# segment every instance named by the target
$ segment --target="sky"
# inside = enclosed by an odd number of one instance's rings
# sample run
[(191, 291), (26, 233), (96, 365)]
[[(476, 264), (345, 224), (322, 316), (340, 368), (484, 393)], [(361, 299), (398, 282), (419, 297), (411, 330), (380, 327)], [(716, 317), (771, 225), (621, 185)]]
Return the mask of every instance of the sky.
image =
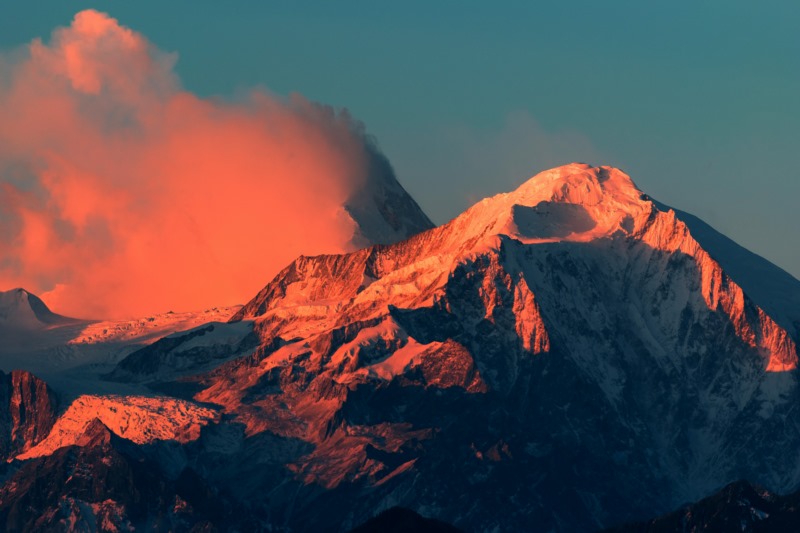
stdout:
[(480, 2), (326, 3), (297, 2), (129, 1), (83, 2), (63, 0), (38, 3), (8, 2), (0, 19), (0, 50), (10, 51), (40, 37), (47, 44), (54, 27), (68, 26), (76, 12), (90, 7), (104, 12), (141, 35), (167, 57), (181, 90), (205, 101), (235, 106), (252, 98), (253, 87), (278, 98), (293, 94), (346, 111), (360, 121), (392, 164), (400, 181), (435, 222), (442, 224), (482, 197), (511, 190), (538, 171), (573, 161), (614, 165), (629, 173), (639, 187), (659, 201), (697, 215), (744, 246), (800, 278), (800, 225), (795, 206), (800, 190), (795, 154), (800, 140), (797, 124), (800, 117), (800, 39), (795, 30), (800, 11), (798, 2), (699, 1), (662, 4), (629, 1), (540, 3), (510, 2), (501, 7)]

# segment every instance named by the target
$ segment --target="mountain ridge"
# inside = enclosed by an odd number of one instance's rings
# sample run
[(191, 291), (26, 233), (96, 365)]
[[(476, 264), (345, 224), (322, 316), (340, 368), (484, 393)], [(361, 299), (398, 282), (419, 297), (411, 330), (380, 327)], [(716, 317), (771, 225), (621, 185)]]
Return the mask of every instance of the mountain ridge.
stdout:
[[(721, 306), (745, 336), (754, 338), (752, 344), (770, 353), (768, 368), (777, 370), (793, 368), (798, 362), (795, 341), (786, 329), (779, 326), (760, 309), (754, 312), (758, 317), (747, 316), (744, 293), (727, 275), (691, 235), (687, 225), (677, 218), (674, 211), (660, 212), (657, 205), (639, 190), (627, 175), (609, 167), (594, 168), (584, 164), (572, 164), (541, 173), (523, 184), (514, 192), (498, 195), (480, 202), (446, 224), (402, 241), (405, 257), (395, 261), (397, 246), (367, 248), (352, 255), (317, 256), (322, 259), (301, 257), (276, 276), (290, 287), (299, 274), (319, 263), (335, 279), (346, 278), (346, 291), (367, 292), (385, 272), (392, 283), (393, 276), (421, 257), (453, 264), (465, 257), (497, 246), (503, 235), (525, 244), (543, 244), (555, 242), (587, 242), (602, 238), (632, 237), (658, 250), (683, 253), (694, 258), (702, 272), (703, 295), (709, 307)], [(266, 312), (265, 302), (279, 290), (268, 285), (229, 320), (257, 317)], [(305, 302), (287, 302), (286, 294), (279, 300), (292, 304), (324, 300), (331, 287), (318, 287), (319, 293), (309, 293)], [(574, 227), (576, 209), (564, 215), (557, 213), (564, 205), (582, 208), (583, 226)], [(343, 272), (344, 266), (362, 272), (360, 281)], [(432, 286), (443, 282), (441, 275), (425, 289), (427, 298), (433, 298)], [(553, 232), (562, 234), (560, 238), (553, 237)]]

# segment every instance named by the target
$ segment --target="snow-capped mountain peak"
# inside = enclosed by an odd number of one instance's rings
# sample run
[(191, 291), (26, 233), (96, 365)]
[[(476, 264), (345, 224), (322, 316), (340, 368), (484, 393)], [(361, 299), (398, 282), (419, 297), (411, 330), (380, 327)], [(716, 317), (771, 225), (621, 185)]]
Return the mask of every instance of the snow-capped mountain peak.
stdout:
[(641, 229), (654, 209), (652, 202), (638, 189), (627, 174), (610, 166), (594, 167), (580, 163), (572, 163), (537, 174), (514, 191), (485, 199), (468, 210), (454, 221), (461, 230), (468, 226), (470, 234), (496, 235), (501, 234), (510, 236), (528, 244), (562, 241), (574, 241), (583, 242), (620, 233), (628, 235)]
[(649, 208), (649, 202), (643, 198), (642, 193), (627, 174), (620, 170), (609, 166), (594, 167), (581, 163), (573, 163), (542, 172), (533, 177), (508, 195), (522, 205), (533, 206), (543, 202), (579, 205), (596, 215), (608, 214), (636, 216)]
[[(608, 166), (594, 167), (578, 162), (539, 173), (514, 191), (483, 200), (446, 224), (389, 247), (372, 247), (349, 255), (300, 258), (284, 270), (235, 316), (234, 320), (268, 315), (271, 328), (285, 336), (326, 330), (350, 316), (332, 309), (357, 309), (362, 319), (377, 317), (387, 305), (403, 308), (427, 306), (445, 296), (457, 270), (485, 256), (495, 257), (508, 239), (526, 248), (525, 254), (545, 263), (569, 250), (563, 246), (595, 243), (595, 247), (568, 248), (574, 259), (592, 256), (602, 249), (611, 263), (596, 268), (617, 269), (617, 275), (658, 280), (665, 284), (678, 274), (677, 266), (692, 270), (684, 275), (697, 284), (686, 301), (682, 291), (670, 296), (669, 308), (658, 309), (658, 314), (679, 315), (685, 306), (723, 314), (733, 325), (738, 336), (761, 354), (769, 371), (791, 370), (797, 365), (797, 348), (789, 333), (749, 300), (742, 289), (702, 247), (673, 210), (662, 211), (624, 172)], [(501, 267), (529, 288), (537, 277), (550, 275), (543, 263), (536, 273), (527, 266), (531, 259), (508, 262), (508, 256)], [(536, 306), (523, 309), (531, 323), (542, 323)], [(544, 326), (536, 328), (536, 346), (543, 346)], [(294, 316), (299, 304), (306, 314), (302, 317)], [(283, 317), (289, 311), (292, 321)]]

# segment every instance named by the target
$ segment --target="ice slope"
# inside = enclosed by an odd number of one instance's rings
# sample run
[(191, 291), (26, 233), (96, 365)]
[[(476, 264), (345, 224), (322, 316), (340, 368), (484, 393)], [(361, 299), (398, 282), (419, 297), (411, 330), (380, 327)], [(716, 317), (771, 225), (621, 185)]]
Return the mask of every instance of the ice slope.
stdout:
[[(662, 211), (636, 187), (628, 176), (615, 169), (574, 164), (543, 173), (531, 179), (514, 192), (483, 200), (446, 225), (390, 247), (373, 247), (348, 255), (298, 259), (283, 271), (252, 300), (233, 316), (233, 320), (256, 317), (272, 335), (289, 338), (327, 329), (351, 319), (351, 311), (363, 321), (381, 311), (380, 304), (403, 308), (427, 306), (444, 295), (444, 287), (457, 267), (482, 254), (490, 255), (501, 248), (505, 240), (510, 246), (527, 245), (526, 253), (535, 254), (540, 250), (577, 249), (572, 243), (597, 243), (609, 247), (622, 246), (620, 242), (633, 243), (646, 255), (672, 254), (673, 259), (685, 257), (697, 271), (700, 292), (706, 308), (723, 312), (734, 325), (738, 336), (765, 355), (769, 370), (789, 369), (796, 365), (796, 347), (791, 335), (760, 308), (749, 308), (753, 303), (692, 236), (687, 226), (670, 211)], [(525, 319), (537, 323), (537, 308), (526, 309)], [(672, 308), (671, 313), (680, 313), (682, 308)], [(533, 343), (546, 343), (543, 336)], [(524, 285), (530, 285), (527, 276), (523, 276)], [(613, 265), (625, 269), (625, 264)]]
[(203, 311), (155, 314), (138, 319), (118, 321), (71, 321), (43, 326), (37, 320), (32, 328), (19, 325), (21, 321), (17, 319), (4, 330), (0, 328), (0, 370), (27, 370), (44, 379), (68, 402), (82, 394), (130, 393), (137, 394), (142, 392), (141, 388), (125, 386), (119, 383), (110, 383), (100, 377), (114, 369), (116, 364), (130, 354), (168, 335), (210, 323), (223, 321), (229, 318), (240, 306), (207, 309)]

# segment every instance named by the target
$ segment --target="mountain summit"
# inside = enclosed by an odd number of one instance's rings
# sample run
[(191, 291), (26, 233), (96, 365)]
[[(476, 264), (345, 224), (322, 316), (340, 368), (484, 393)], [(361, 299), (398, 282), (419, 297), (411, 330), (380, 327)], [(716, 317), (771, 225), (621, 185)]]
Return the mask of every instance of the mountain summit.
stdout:
[(574, 163), (541, 173), (526, 182), (513, 192), (486, 199), (478, 203), (457, 219), (462, 227), (466, 224), (470, 229), (481, 231), (488, 235), (504, 234), (529, 244), (558, 241), (585, 241), (610, 236), (618, 232), (629, 235), (645, 224), (653, 206), (626, 174), (617, 169), (606, 167), (594, 168), (586, 164)]

